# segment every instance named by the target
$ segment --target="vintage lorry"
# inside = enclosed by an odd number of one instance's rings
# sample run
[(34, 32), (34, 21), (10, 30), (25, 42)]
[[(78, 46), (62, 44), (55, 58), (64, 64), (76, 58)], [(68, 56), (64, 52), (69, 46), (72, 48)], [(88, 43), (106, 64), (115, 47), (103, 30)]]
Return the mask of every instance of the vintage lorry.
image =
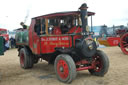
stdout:
[(97, 45), (95, 41), (91, 38), (92, 32), (89, 32), (88, 20), (88, 16), (92, 16), (96, 13), (86, 11), (88, 7), (87, 6), (85, 2), (84, 4), (82, 4), (78, 11), (62, 12), (49, 14), (32, 18), (32, 21), (28, 30), (23, 30), (16, 32), (16, 44), (18, 45), (18, 49), (20, 60), (20, 64), (22, 68), (27, 69), (32, 68), (34, 64), (36, 64), (40, 58), (46, 60), (49, 64), (54, 64), (54, 68), (57, 78), (62, 82), (69, 83), (76, 78), (77, 71), (86, 70), (87, 70), (93, 75), (99, 76), (103, 76), (108, 72), (109, 64), (109, 60), (107, 55), (102, 51), (97, 49)]
[(7, 29), (1, 28), (0, 29), (0, 36), (3, 36), (7, 42), (9, 40), (9, 36), (7, 32)]

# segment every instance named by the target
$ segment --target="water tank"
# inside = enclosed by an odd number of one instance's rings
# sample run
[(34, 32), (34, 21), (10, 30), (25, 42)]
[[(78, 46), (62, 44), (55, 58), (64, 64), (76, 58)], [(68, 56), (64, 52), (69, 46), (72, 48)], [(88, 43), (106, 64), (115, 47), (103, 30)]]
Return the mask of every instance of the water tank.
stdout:
[(19, 29), (16, 33), (15, 38), (16, 39), (16, 43), (21, 44), (28, 44), (28, 30), (22, 30), (24, 31), (20, 30), (19, 32)]

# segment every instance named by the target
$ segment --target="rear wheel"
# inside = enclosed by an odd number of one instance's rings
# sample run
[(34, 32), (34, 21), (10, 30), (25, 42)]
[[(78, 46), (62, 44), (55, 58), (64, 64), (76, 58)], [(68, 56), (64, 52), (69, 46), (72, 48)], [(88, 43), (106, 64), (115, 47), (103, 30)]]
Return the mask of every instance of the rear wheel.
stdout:
[(57, 56), (55, 60), (54, 66), (56, 74), (56, 75), (59, 81), (60, 80), (62, 82), (68, 83), (72, 82), (73, 78), (74, 80), (76, 76), (76, 67), (74, 62), (72, 58), (70, 58), (72, 57), (66, 54), (61, 54)]
[(93, 61), (92, 61), (94, 65), (94, 69), (89, 69), (89, 72), (93, 75), (100, 76), (104, 76), (108, 71), (109, 65), (109, 61), (108, 57), (103, 51), (97, 50), (96, 54), (93, 56)]
[(30, 52), (25, 48), (21, 48), (20, 51), (20, 66), (25, 69), (32, 68), (33, 66), (33, 57), (32, 57)]

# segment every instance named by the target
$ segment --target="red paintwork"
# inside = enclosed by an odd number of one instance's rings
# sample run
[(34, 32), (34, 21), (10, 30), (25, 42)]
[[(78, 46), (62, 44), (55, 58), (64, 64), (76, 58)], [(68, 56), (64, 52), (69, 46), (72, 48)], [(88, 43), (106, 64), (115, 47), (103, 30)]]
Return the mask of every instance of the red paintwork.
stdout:
[[(38, 54), (52, 53), (55, 52), (55, 48), (58, 47), (63, 47), (68, 48), (72, 46), (72, 40), (71, 36), (67, 35), (55, 36), (45, 36), (39, 37), (34, 31), (33, 34), (30, 29), (29, 36), (29, 43), (30, 47), (33, 52), (33, 53)], [(75, 39), (82, 37), (80, 36), (75, 35), (73, 40), (75, 41)], [(35, 46), (38, 48), (34, 48), (34, 44)], [(31, 33), (32, 34), (34, 35), (32, 37)]]
[[(65, 36), (46, 36), (48, 37), (44, 36), (46, 37), (41, 37), (41, 49), (42, 49), (41, 53), (51, 53), (55, 52), (55, 48), (58, 47), (63, 47), (68, 48), (72, 46), (72, 41), (71, 36), (66, 35), (68, 36), (63, 35)], [(70, 44), (70, 42), (71, 42), (71, 43)]]
[[(74, 26), (75, 27), (73, 27), (69, 30), (68, 34), (77, 33), (81, 33), (82, 32), (82, 28)], [(78, 39), (79, 39), (83, 36), (79, 36), (78, 35), (74, 36), (74, 37), (73, 41), (74, 39), (74, 43), (75, 45), (75, 40)]]
[(69, 68), (67, 67), (69, 67), (67, 63), (65, 63), (67, 62), (63, 60), (59, 60), (57, 63), (57, 72), (62, 79), (66, 79), (69, 75)]
[(120, 41), (120, 37), (107, 37), (107, 42), (108, 42), (110, 46), (117, 46), (118, 45)]
[[(0, 34), (0, 36), (3, 36), (7, 42), (9, 39), (9, 35), (7, 34)], [(7, 33), (7, 29), (1, 28), (0, 27), (0, 31), (6, 31)]]
[(118, 46), (118, 45), (120, 41), (120, 37), (108, 37), (105, 39), (99, 38), (98, 40), (101, 45), (110, 46)]
[(74, 27), (71, 28), (68, 33), (70, 34), (71, 33), (78, 33), (82, 32), (82, 29), (79, 27), (74, 26)]

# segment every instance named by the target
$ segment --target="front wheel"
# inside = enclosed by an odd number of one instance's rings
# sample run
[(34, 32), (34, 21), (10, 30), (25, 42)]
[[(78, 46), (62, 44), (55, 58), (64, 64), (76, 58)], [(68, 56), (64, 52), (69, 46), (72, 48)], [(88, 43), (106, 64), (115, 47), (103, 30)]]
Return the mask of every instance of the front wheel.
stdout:
[(93, 56), (93, 61), (92, 62), (94, 65), (94, 69), (89, 69), (89, 72), (93, 75), (100, 76), (104, 76), (108, 71), (109, 65), (109, 61), (108, 57), (103, 51), (97, 50), (96, 54)]
[(68, 83), (72, 82), (73, 78), (74, 80), (76, 76), (76, 67), (74, 62), (72, 58), (70, 58), (72, 57), (66, 54), (61, 54), (57, 56), (55, 60), (54, 66), (57, 78), (58, 78), (58, 80), (62, 81), (60, 82)]

